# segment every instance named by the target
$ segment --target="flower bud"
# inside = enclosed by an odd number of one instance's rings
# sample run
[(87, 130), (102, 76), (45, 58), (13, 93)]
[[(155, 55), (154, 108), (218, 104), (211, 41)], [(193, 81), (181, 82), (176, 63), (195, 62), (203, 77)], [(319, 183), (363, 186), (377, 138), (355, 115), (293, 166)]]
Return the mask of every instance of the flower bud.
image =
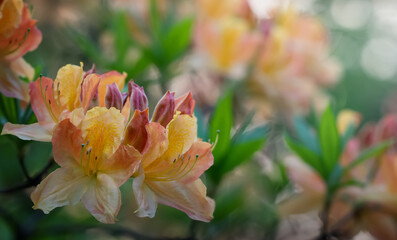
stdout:
[(130, 110), (132, 113), (136, 111), (134, 110), (138, 110), (143, 111), (148, 108), (148, 100), (143, 88), (139, 86), (132, 81), (130, 81), (128, 85), (128, 90), (130, 98)]
[(175, 108), (176, 110), (181, 112), (181, 114), (186, 114), (192, 116), (194, 112), (195, 102), (191, 93), (190, 91), (182, 96), (176, 99), (175, 100)]
[(106, 108), (110, 108), (113, 107), (117, 109), (121, 110), (123, 106), (122, 96), (120, 91), (116, 83), (111, 83), (113, 84), (107, 85), (107, 88), (105, 98), (105, 104)]
[(167, 125), (172, 119), (174, 115), (175, 111), (175, 104), (174, 93), (170, 93), (168, 90), (167, 93), (161, 98), (156, 107), (153, 114), (152, 121), (153, 122), (157, 122), (161, 124), (162, 126), (166, 127)]

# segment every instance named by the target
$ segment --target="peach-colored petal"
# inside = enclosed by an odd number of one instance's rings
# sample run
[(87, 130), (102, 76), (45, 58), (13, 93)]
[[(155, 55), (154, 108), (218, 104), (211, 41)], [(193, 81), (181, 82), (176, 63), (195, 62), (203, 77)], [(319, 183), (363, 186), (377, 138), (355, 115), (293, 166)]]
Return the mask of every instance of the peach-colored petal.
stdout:
[(68, 205), (74, 205), (78, 203), (87, 189), (87, 185), (89, 180), (84, 174), (83, 172), (76, 169), (64, 168), (59, 168), (46, 177), (37, 187), (33, 193), (31, 194), (31, 198), (34, 204), (34, 209), (41, 209), (44, 213), (48, 214), (52, 210), (57, 207)]
[(142, 153), (146, 152), (148, 145), (149, 147), (148, 138), (148, 134), (145, 127), (149, 122), (148, 115), (148, 109), (144, 110), (146, 111), (135, 110), (135, 112), (125, 131), (124, 144), (128, 144), (133, 146)]
[(141, 217), (147, 217), (154, 218), (157, 207), (157, 197), (154, 193), (145, 183), (145, 175), (142, 167), (140, 167), (138, 171), (138, 176), (133, 179), (133, 187), (134, 195), (139, 207), (136, 211), (138, 216)]
[(167, 125), (169, 146), (167, 150), (162, 157), (166, 161), (171, 162), (176, 159), (179, 155), (183, 154), (188, 150), (189, 150), (193, 143), (196, 139), (197, 133), (197, 119), (188, 115), (175, 115), (173, 120)]
[(77, 127), (80, 128), (82, 120), (83, 120), (85, 116), (84, 113), (84, 109), (82, 108), (78, 108), (70, 112), (68, 110), (64, 110), (60, 115), (59, 118), (59, 122), (63, 121), (65, 119), (69, 119), (72, 124)]
[(84, 142), (89, 141), (89, 147), (92, 147), (92, 155), (98, 158), (99, 161), (110, 158), (117, 149), (121, 142), (124, 129), (124, 118), (119, 109), (112, 108), (108, 109), (103, 107), (95, 107), (87, 112), (81, 126)]
[(158, 123), (152, 122), (145, 126), (149, 135), (149, 139), (150, 145), (147, 151), (144, 155), (142, 161), (143, 168), (147, 171), (150, 172), (150, 168), (149, 166), (157, 160), (161, 161), (161, 159), (159, 159), (167, 149), (169, 143), (167, 137), (167, 130), (161, 125)]
[(71, 123), (69, 119), (65, 119), (57, 125), (55, 129), (54, 129), (52, 141), (53, 147), (53, 152), (54, 160), (62, 167), (78, 168), (80, 165), (79, 161), (81, 157), (82, 146), (83, 142), (82, 134), (81, 130)]
[(206, 197), (206, 187), (200, 179), (197, 179), (196, 181), (186, 184), (176, 181), (167, 182), (167, 181), (156, 182), (148, 181), (146, 183), (149, 187), (156, 195), (159, 203), (178, 209), (184, 212), (191, 218), (195, 220), (201, 221), (208, 222), (213, 218), (213, 214), (215, 206), (215, 202), (210, 198)]
[(281, 217), (284, 217), (295, 214), (301, 214), (316, 210), (320, 210), (323, 204), (324, 198), (324, 196), (312, 194), (308, 194), (308, 193), (303, 192), (293, 197), (282, 202), (278, 205), (278, 212)]
[(109, 72), (104, 74), (100, 76), (100, 82), (98, 88), (98, 96), (99, 106), (101, 107), (105, 107), (105, 97), (106, 93), (107, 85), (114, 83), (116, 83), (119, 88), (119, 90), (122, 90), (124, 86), (126, 77), (127, 76), (125, 73), (121, 74), (116, 71), (111, 71)]
[(113, 178), (117, 185), (120, 186), (131, 177), (141, 162), (142, 156), (139, 151), (132, 146), (128, 145), (121, 145), (112, 157), (102, 162), (98, 169), (98, 171), (102, 172), (108, 175)]
[(10, 1), (1, 1), (0, 4), (0, 12), (2, 17), (0, 19), (0, 36), (3, 37), (7, 37), (21, 24), (22, 18), (22, 13), (24, 5), (22, 1), (21, 0), (17, 1), (14, 0)]
[[(46, 124), (50, 122), (56, 122), (57, 118), (60, 113), (58, 108), (56, 107), (57, 103), (54, 99), (52, 88), (53, 88), (53, 80), (49, 78), (45, 77), (41, 77), (35, 81), (29, 84), (30, 96), (32, 109), (37, 117), (39, 124)], [(48, 103), (51, 101), (51, 104)]]
[[(70, 111), (72, 111), (80, 106), (80, 101), (81, 85), (83, 78), (84, 73), (83, 70), (82, 65), (80, 66), (68, 64), (58, 70), (57, 76), (54, 82), (54, 87), (56, 87), (56, 90), (60, 92), (60, 102), (62, 106)], [(59, 84), (59, 89), (58, 87)]]
[(19, 25), (17, 30), (13, 34), (10, 39), (6, 39), (6, 41), (14, 40), (14, 44), (10, 45), (9, 47), (11, 51), (6, 57), (6, 61), (12, 61), (16, 59), (20, 58), (28, 52), (33, 50), (37, 48), (40, 43), (42, 39), (42, 35), (36, 26), (36, 20), (32, 20), (29, 10), (25, 3), (22, 15), (22, 23)]
[(30, 79), (33, 77), (31, 73), (33, 71), (30, 65), (25, 62), (22, 57), (12, 62), (0, 62), (0, 92), (4, 94), (5, 96), (19, 99), (28, 103), (29, 99), (28, 88), (28, 83), (21, 80), (19, 77), (26, 77)]
[(181, 112), (181, 114), (187, 114), (191, 116), (193, 116), (194, 112), (195, 102), (191, 93), (192, 92), (189, 92), (180, 97), (175, 99), (175, 110)]
[(88, 108), (97, 91), (100, 80), (100, 76), (97, 74), (89, 74), (84, 78), (81, 89), (81, 108), (82, 106), (86, 112)]
[(91, 179), (87, 190), (82, 199), (82, 201), (87, 210), (99, 221), (103, 223), (113, 223), (117, 220), (116, 217), (121, 205), (121, 196), (120, 191), (117, 185), (110, 176), (105, 174), (99, 173), (96, 179)]
[[(186, 169), (191, 169), (186, 176), (179, 180), (184, 183), (188, 183), (197, 180), (209, 167), (213, 165), (214, 158), (211, 151), (212, 149), (212, 145), (206, 142), (198, 141), (193, 143), (191, 147), (184, 155), (184, 159), (189, 159), (187, 164)], [(198, 157), (196, 161), (196, 156)]]
[(37, 123), (28, 125), (24, 125), (16, 124), (6, 123), (3, 128), (1, 135), (9, 134), (14, 135), (23, 140), (30, 140), (46, 142), (50, 142), (52, 137), (52, 131), (55, 124), (50, 124), (43, 126), (42, 126)]

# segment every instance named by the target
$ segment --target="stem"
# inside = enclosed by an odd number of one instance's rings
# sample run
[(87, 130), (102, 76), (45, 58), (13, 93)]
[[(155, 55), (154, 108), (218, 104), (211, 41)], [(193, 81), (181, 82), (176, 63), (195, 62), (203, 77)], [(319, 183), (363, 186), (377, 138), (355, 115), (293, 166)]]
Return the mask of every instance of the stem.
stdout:
[(107, 225), (89, 224), (85, 225), (79, 224), (72, 224), (70, 225), (64, 225), (52, 226), (44, 231), (49, 235), (58, 235), (63, 233), (80, 232), (91, 229), (101, 230), (106, 232), (113, 236), (126, 236), (131, 237), (138, 240), (160, 240), (158, 239), (167, 240), (193, 240), (196, 239), (191, 237), (183, 238), (175, 237), (177, 238), (157, 237), (147, 236), (136, 232), (130, 229), (122, 227), (118, 227), (111, 225)]
[(0, 189), (0, 194), (9, 194), (18, 191), (34, 186), (38, 185), (42, 179), (43, 175), (48, 171), (51, 166), (52, 168), (53, 163), (54, 163), (53, 159), (51, 159), (41, 172), (32, 178), (28, 179), (26, 182), (8, 189)]

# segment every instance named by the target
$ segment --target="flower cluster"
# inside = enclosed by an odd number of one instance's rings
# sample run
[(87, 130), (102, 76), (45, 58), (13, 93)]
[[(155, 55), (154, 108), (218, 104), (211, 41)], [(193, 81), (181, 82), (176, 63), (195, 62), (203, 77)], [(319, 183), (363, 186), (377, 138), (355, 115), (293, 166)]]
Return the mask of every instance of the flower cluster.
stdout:
[(124, 87), (126, 75), (113, 71), (100, 75), (95, 72), (95, 67), (84, 73), (83, 67), (69, 64), (60, 69), (54, 81), (46, 77), (41, 77), (28, 85), (32, 108), (39, 122), (29, 125), (19, 125), (8, 123), (4, 126), (2, 134), (13, 134), (24, 140), (52, 141), (54, 160), (60, 167), (47, 176), (37, 187), (31, 196), (35, 209), (40, 209), (47, 213), (57, 207), (76, 204), (81, 201), (84, 205), (97, 220), (106, 223), (114, 223), (121, 204), (119, 187), (132, 177), (134, 194), (139, 205), (138, 216), (154, 217), (158, 202), (181, 210), (193, 219), (207, 222), (211, 220), (214, 209), (214, 201), (206, 196), (206, 188), (199, 177), (213, 164), (212, 145), (197, 138), (197, 121), (193, 113), (195, 105), (192, 95), (188, 93), (176, 99), (173, 93), (167, 92), (157, 105), (149, 121), (148, 100), (143, 89), (130, 80), (128, 84), (128, 92), (120, 92)]
[(219, 1), (197, 0), (197, 17), (194, 42), (196, 54), (209, 69), (217, 74), (230, 79), (244, 79), (248, 80), (247, 86), (256, 106), (260, 108), (266, 117), (278, 113), (289, 116), (308, 113), (314, 99), (319, 110), (327, 106), (327, 97), (321, 90), (332, 85), (338, 80), (340, 73), (340, 67), (337, 61), (329, 56), (329, 44), (326, 29), (317, 18), (299, 12), (291, 5), (268, 10), (267, 16), (260, 16), (253, 11), (255, 6), (247, 0)]
[(36, 27), (36, 21), (31, 18), (31, 15), (27, 6), (22, 0), (5, 0), (0, 2), (0, 92), (6, 96), (19, 99), (25, 102), (29, 102), (28, 87), (28, 83), (20, 78), (24, 78), (28, 81), (32, 80), (34, 76), (34, 69), (22, 58), (26, 53), (37, 48), (42, 38), (41, 32)]

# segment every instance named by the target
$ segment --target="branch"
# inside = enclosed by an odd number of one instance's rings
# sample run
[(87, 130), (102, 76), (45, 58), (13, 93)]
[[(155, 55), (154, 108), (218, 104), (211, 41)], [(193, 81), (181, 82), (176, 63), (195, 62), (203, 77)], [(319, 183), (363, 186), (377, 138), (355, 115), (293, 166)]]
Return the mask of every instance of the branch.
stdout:
[(0, 189), (0, 194), (9, 194), (18, 191), (34, 186), (38, 185), (41, 181), (43, 177), (49, 169), (53, 164), (54, 163), (53, 159), (51, 159), (41, 172), (37, 174), (37, 175), (33, 177), (28, 179), (26, 182), (8, 189)]

